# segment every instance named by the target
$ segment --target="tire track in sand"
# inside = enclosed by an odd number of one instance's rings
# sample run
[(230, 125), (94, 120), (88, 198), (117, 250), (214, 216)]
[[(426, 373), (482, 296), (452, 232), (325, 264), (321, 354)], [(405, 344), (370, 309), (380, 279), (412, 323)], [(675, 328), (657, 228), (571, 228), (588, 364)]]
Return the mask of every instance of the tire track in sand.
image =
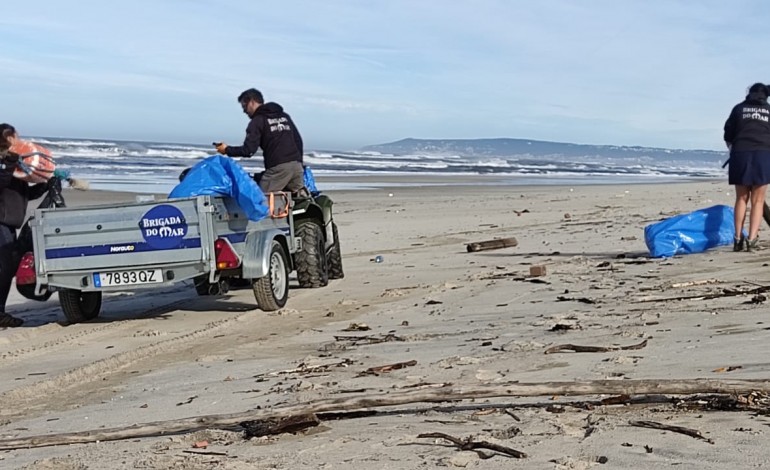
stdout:
[(0, 394), (0, 401), (3, 405), (0, 414), (5, 419), (11, 419), (25, 415), (37, 408), (43, 407), (50, 403), (59, 401), (56, 397), (63, 397), (62, 392), (77, 386), (100, 381), (107, 377), (115, 374), (140, 361), (160, 355), (173, 353), (200, 345), (196, 340), (219, 333), (241, 323), (250, 316), (258, 316), (260, 312), (247, 312), (240, 315), (208, 323), (203, 328), (168, 339), (147, 345), (74, 368), (48, 379), (42, 380), (32, 384), (12, 389)]
[[(140, 314), (134, 315), (124, 320), (115, 320), (108, 323), (96, 324), (92, 327), (51, 339), (39, 344), (34, 344), (0, 353), (0, 359), (5, 364), (45, 354), (79, 340), (86, 340), (104, 333), (111, 333), (115, 330), (126, 329), (134, 329), (137, 325), (135, 320), (141, 320), (156, 316), (181, 307), (194, 300), (188, 298), (163, 304), (147, 310)], [(8, 343), (34, 340), (37, 334), (23, 332), (8, 339)], [(54, 334), (58, 331), (45, 331), (41, 335)], [(89, 325), (87, 322), (82, 325)]]

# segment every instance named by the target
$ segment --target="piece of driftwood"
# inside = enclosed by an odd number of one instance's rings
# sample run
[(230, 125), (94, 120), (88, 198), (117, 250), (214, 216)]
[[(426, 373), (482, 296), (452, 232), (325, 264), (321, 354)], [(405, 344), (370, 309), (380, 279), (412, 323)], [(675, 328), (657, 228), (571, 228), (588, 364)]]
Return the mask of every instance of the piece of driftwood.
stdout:
[(510, 247), (514, 247), (518, 245), (516, 238), (510, 237), (511, 238), (506, 238), (483, 241), (470, 243), (466, 245), (467, 252), (475, 252), (489, 250), (500, 249)]
[(757, 288), (745, 290), (724, 288), (722, 292), (718, 293), (694, 295), (690, 295), (662, 298), (654, 298), (637, 300), (636, 303), (655, 302), (662, 302), (686, 300), (708, 300), (717, 298), (744, 295), (753, 295), (765, 293), (770, 291), (770, 286), (762, 286)]
[(184, 453), (201, 455), (214, 456), (227, 456), (229, 455), (225, 452), (211, 451), (204, 451), (186, 450), (181, 451)]
[(575, 297), (557, 296), (557, 301), (563, 302), (566, 301), (575, 301), (581, 303), (590, 304), (594, 304), (598, 303), (595, 300), (584, 297), (579, 297), (577, 298)]
[(508, 409), (504, 409), (504, 412), (508, 415), (512, 417), (515, 421), (520, 422), (521, 422), (521, 420), (512, 410)]
[(413, 366), (417, 364), (417, 360), (411, 360), (409, 361), (401, 362), (379, 366), (371, 367), (364, 371), (359, 375), (378, 375), (383, 373), (387, 373), (391, 371)]
[(622, 350), (636, 350), (644, 348), (647, 344), (647, 339), (637, 344), (626, 346), (583, 346), (571, 344), (564, 344), (550, 347), (543, 353), (549, 354), (568, 351), (577, 353), (582, 352), (608, 352)]
[(461, 439), (439, 432), (433, 433), (424, 433), (417, 436), (419, 438), (433, 438), (444, 439), (453, 443), (459, 450), (466, 451), (474, 451), (483, 459), (491, 458), (495, 454), (489, 455), (478, 450), (482, 449), (487, 449), (516, 458), (526, 458), (527, 454), (523, 452), (504, 446), (484, 441), (474, 441), (471, 436)]
[(246, 438), (260, 437), (285, 433), (296, 433), (305, 429), (319, 425), (320, 421), (316, 415), (312, 414), (306, 414), (290, 416), (282, 418), (254, 420), (240, 422), (239, 425), (244, 428)]
[(665, 380), (610, 380), (495, 384), (460, 387), (451, 386), (438, 388), (392, 392), (388, 394), (380, 393), (373, 395), (329, 398), (271, 409), (258, 409), (228, 414), (209, 415), (146, 423), (112, 428), (5, 439), (0, 439), (0, 450), (6, 450), (137, 438), (198, 431), (204, 429), (228, 427), (250, 420), (275, 419), (314, 413), (352, 411), (417, 403), (437, 403), (463, 400), (508, 397), (615, 395), (658, 395), (733, 394), (770, 393), (770, 380), (669, 379)]
[(703, 285), (714, 284), (720, 283), (721, 281), (717, 279), (704, 279), (700, 280), (692, 281), (685, 282), (673, 283), (667, 286), (669, 288), (680, 288)]
[(301, 374), (315, 372), (321, 370), (326, 370), (335, 367), (346, 367), (354, 363), (349, 359), (342, 359), (342, 360), (316, 364), (310, 364), (302, 363), (296, 368), (259, 374), (253, 376), (253, 378), (261, 378), (271, 376), (295, 374)]
[(334, 335), (335, 341), (344, 342), (351, 342), (355, 345), (365, 344), (375, 344), (393, 341), (405, 341), (404, 339), (393, 334), (387, 334), (385, 335), (352, 336)]
[(678, 426), (665, 424), (652, 421), (631, 421), (628, 423), (632, 426), (642, 427), (669, 431), (687, 435), (707, 442), (711, 444), (714, 444), (713, 440), (702, 435), (700, 431), (694, 429)]

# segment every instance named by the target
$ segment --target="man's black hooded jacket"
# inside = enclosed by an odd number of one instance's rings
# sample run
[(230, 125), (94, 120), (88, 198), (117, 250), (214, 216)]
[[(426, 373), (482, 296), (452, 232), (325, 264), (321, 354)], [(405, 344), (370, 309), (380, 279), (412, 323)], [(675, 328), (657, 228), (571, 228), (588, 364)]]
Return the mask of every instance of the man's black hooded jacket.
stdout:
[(256, 153), (258, 149), (262, 147), (264, 158), (264, 168), (268, 169), (280, 164), (294, 161), (303, 162), (303, 143), (300, 135), (290, 116), (284, 112), (282, 107), (278, 103), (270, 102), (259, 106), (247, 127), (245, 140), (243, 146), (227, 146), (226, 155), (233, 157), (250, 157)]

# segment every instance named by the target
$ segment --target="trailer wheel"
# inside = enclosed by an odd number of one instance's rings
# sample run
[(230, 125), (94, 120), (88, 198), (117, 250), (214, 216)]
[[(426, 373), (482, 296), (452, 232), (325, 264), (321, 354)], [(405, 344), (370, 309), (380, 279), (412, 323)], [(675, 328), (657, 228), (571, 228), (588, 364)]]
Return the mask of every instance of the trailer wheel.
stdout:
[(52, 295), (53, 291), (46, 289), (44, 289), (40, 295), (35, 295), (35, 284), (16, 284), (17, 290), (23, 297), (32, 300), (43, 302), (47, 301)]
[(64, 289), (59, 292), (59, 298), (61, 307), (66, 318), (71, 324), (78, 323), (94, 319), (99, 315), (101, 309), (102, 299), (102, 292), (83, 292), (78, 290), (68, 289)]
[(257, 303), (260, 309), (264, 311), (274, 311), (284, 307), (288, 299), (289, 287), (289, 273), (287, 257), (284, 248), (278, 241), (274, 240), (272, 244), (269, 261), (269, 266), (267, 274), (264, 277), (253, 280), (252, 286)]
[(329, 277), (331, 279), (340, 279), (344, 278), (344, 273), (342, 264), (342, 260), (338, 230), (336, 224), (332, 221), (333, 244), (328, 255)]
[(302, 249), (295, 254), (295, 262), (297, 273), (297, 277), (300, 287), (307, 288), (314, 288), (326, 286), (328, 283), (328, 269), (325, 250), (325, 242), (322, 229), (318, 224), (311, 221), (305, 221), (298, 224), (295, 233), (301, 239)]
[(199, 296), (206, 296), (210, 295), (210, 284), (208, 280), (208, 275), (201, 275), (203, 276), (198, 276), (193, 279), (196, 292)]

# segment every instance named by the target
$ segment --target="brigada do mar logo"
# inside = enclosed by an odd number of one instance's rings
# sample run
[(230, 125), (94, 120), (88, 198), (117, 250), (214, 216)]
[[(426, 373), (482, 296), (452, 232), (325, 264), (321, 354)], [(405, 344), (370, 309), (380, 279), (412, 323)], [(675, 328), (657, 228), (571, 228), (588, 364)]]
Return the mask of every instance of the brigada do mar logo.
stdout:
[(181, 211), (177, 207), (166, 204), (162, 204), (154, 207), (143, 215), (140, 224), (140, 226), (144, 240), (152, 247), (158, 249), (170, 249), (180, 247), (182, 241), (188, 230), (188, 226)]

